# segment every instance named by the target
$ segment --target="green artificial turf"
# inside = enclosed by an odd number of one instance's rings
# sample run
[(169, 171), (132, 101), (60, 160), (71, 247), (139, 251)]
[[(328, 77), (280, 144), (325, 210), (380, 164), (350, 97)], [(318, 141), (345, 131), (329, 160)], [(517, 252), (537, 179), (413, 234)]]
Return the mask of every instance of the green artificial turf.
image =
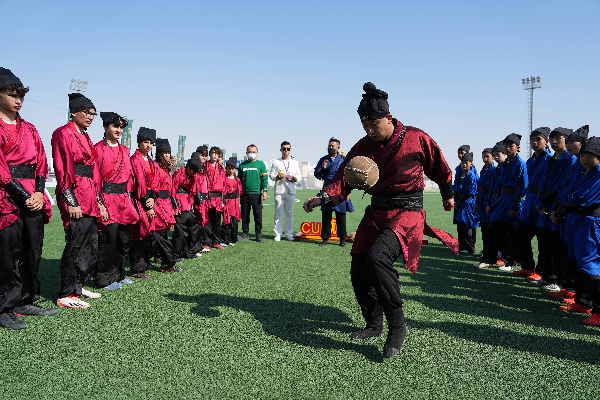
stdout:
[[(21, 331), (0, 330), (0, 399), (116, 399), (325, 398), (354, 399), (457, 398), (522, 398), (595, 399), (600, 395), (600, 329), (581, 325), (583, 316), (558, 312), (557, 302), (521, 279), (496, 270), (476, 270), (471, 266), (475, 258), (456, 256), (433, 239), (423, 249), (418, 273), (413, 275), (397, 262), (409, 333), (401, 353), (389, 361), (380, 356), (386, 335), (362, 342), (349, 342), (348, 334), (363, 323), (349, 280), (350, 247), (272, 241), (273, 206), (271, 197), (264, 208), (264, 243), (245, 242), (183, 262), (184, 272), (167, 274), (151, 271), (152, 277), (89, 301), (93, 304), (88, 310), (61, 310), (55, 318), (23, 317), (30, 327)], [(55, 301), (59, 285), (59, 260), (65, 242), (60, 218), (57, 212), (47, 228), (41, 273), (43, 304), (50, 305)], [(425, 194), (428, 223), (455, 233), (451, 213), (442, 212), (439, 194)], [(357, 212), (348, 215), (349, 232), (355, 230), (369, 199), (357, 193), (352, 196)], [(296, 231), (303, 220), (320, 221), (320, 211), (306, 214), (297, 202), (295, 212)], [(300, 191), (297, 197), (303, 201), (315, 191)]]

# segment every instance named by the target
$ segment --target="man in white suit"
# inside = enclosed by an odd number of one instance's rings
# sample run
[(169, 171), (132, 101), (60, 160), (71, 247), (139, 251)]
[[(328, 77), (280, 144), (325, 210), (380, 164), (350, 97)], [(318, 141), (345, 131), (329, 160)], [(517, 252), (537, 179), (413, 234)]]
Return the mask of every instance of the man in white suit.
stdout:
[(282, 157), (273, 162), (269, 174), (269, 178), (275, 182), (274, 191), (275, 207), (274, 226), (275, 236), (274, 241), (280, 241), (282, 234), (282, 220), (283, 214), (285, 214), (286, 226), (286, 238), (291, 241), (294, 240), (293, 233), (293, 217), (296, 188), (296, 182), (301, 179), (301, 174), (298, 162), (291, 158), (291, 144), (287, 141), (281, 142), (281, 149)]

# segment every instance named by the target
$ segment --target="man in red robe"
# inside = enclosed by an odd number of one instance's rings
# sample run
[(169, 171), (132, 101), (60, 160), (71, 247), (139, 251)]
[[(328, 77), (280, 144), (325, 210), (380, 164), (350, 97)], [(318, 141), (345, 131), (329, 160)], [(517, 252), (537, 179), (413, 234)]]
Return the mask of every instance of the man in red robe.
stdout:
[(58, 313), (56, 309), (42, 307), (35, 303), (40, 297), (40, 283), (37, 277), (41, 257), (44, 233), (44, 224), (49, 221), (51, 214), (51, 206), (48, 198), (44, 194), (48, 170), (46, 154), (41, 139), (34, 125), (22, 119), (19, 113), (29, 88), (23, 86), (22, 82), (8, 69), (0, 68), (0, 326), (9, 329), (24, 329), (27, 325), (14, 314), (48, 316)]
[(124, 265), (129, 253), (130, 243), (130, 226), (139, 221), (139, 216), (130, 197), (133, 186), (132, 182), (133, 178), (128, 148), (118, 142), (127, 123), (124, 118), (113, 112), (100, 112), (105, 132), (104, 138), (94, 146), (98, 154), (99, 171), (97, 184), (98, 190), (102, 192), (103, 200), (108, 213), (104, 218), (100, 218), (97, 223), (99, 244), (98, 259), (98, 265), (95, 280), (96, 286), (111, 290), (120, 288), (122, 284), (134, 282), (125, 278)]
[(98, 240), (95, 220), (106, 213), (101, 196), (97, 191), (95, 183), (99, 181), (99, 171), (97, 162), (98, 154), (86, 131), (97, 114), (94, 104), (80, 93), (71, 93), (69, 97), (69, 107), (72, 120), (65, 125), (55, 130), (51, 138), (53, 161), (57, 182), (56, 192), (57, 201), (65, 232), (66, 242), (61, 261), (61, 283), (57, 303), (60, 307), (75, 308), (88, 308), (90, 304), (80, 299), (81, 297), (94, 298), (100, 297), (99, 293), (89, 292), (84, 286), (88, 278), (88, 274), (95, 269), (97, 262)]
[(358, 340), (381, 335), (383, 328), (383, 313), (387, 317), (388, 334), (383, 353), (386, 358), (394, 357), (401, 348), (407, 333), (399, 288), (398, 273), (392, 264), (402, 255), (407, 269), (415, 273), (417, 269), (423, 234), (436, 237), (457, 252), (458, 241), (449, 234), (427, 225), (422, 205), (424, 184), (423, 173), (439, 185), (444, 209), (448, 211), (453, 208), (452, 174), (439, 147), (433, 139), (420, 129), (404, 125), (390, 114), (386, 93), (378, 89), (370, 82), (363, 86), (365, 93), (357, 111), (367, 135), (358, 141), (349, 152), (330, 183), (318, 195), (307, 200), (303, 206), (308, 213), (321, 204), (336, 205), (345, 200), (352, 190), (345, 180), (344, 173), (346, 164), (356, 156), (365, 156), (374, 160), (379, 168), (379, 180), (367, 191), (372, 197), (357, 231), (351, 254), (351, 279), (356, 298), (367, 326), (351, 334), (351, 339)]
[(195, 177), (198, 171), (201, 171), (202, 167), (199, 153), (193, 152), (186, 165), (177, 170), (173, 175), (172, 196), (175, 200), (176, 209), (174, 210), (176, 223), (172, 237), (173, 250), (176, 257), (183, 258), (196, 258), (200, 257), (201, 244), (200, 237), (200, 226), (194, 213), (194, 193)]

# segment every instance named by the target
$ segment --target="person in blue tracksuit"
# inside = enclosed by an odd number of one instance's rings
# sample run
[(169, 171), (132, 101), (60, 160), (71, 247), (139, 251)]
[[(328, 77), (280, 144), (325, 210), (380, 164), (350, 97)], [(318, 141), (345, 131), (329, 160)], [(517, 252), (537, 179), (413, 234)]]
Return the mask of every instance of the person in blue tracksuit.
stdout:
[(455, 221), (456, 219), (460, 254), (475, 254), (476, 229), (479, 225), (479, 218), (475, 210), (476, 199), (478, 188), (478, 184), (479, 178), (475, 169), (473, 167), (473, 153), (467, 153), (463, 155), (461, 162), (461, 173), (455, 180), (453, 189), (455, 202)]

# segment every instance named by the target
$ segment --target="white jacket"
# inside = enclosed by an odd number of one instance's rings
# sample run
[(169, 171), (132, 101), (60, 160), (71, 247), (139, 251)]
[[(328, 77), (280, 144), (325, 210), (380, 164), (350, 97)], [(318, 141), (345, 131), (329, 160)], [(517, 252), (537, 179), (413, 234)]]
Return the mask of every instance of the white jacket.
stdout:
[(276, 195), (288, 193), (291, 194), (296, 194), (296, 182), (290, 182), (286, 179), (276, 180), (278, 174), (281, 170), (287, 175), (291, 175), (296, 178), (296, 181), (301, 181), (301, 173), (298, 162), (294, 159), (283, 160), (280, 158), (273, 161), (269, 174), (269, 178), (275, 182), (274, 193)]

